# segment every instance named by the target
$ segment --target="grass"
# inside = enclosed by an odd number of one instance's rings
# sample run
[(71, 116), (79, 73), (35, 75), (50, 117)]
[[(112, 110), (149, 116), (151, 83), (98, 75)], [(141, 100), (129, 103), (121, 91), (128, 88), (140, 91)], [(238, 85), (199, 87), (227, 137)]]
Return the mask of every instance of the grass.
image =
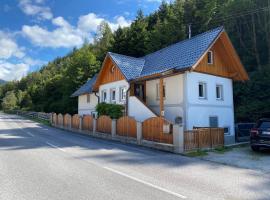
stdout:
[(207, 156), (208, 155), (207, 151), (203, 150), (196, 150), (198, 151), (193, 151), (186, 153), (187, 156), (192, 157), (198, 157)]
[(211, 150), (214, 152), (219, 154), (223, 154), (227, 152), (232, 150), (233, 148), (232, 147), (228, 147), (224, 146), (225, 147), (218, 147), (213, 149), (215, 150)]

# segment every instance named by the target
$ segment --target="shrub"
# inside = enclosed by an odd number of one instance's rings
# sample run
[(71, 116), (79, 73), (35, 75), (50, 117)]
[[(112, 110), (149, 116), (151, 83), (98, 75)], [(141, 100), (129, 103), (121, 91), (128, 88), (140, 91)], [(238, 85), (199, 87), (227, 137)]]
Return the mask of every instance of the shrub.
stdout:
[(98, 116), (105, 115), (109, 116), (113, 119), (117, 119), (121, 117), (122, 115), (123, 117), (124, 106), (115, 104), (99, 103), (96, 107), (96, 111), (98, 112)]

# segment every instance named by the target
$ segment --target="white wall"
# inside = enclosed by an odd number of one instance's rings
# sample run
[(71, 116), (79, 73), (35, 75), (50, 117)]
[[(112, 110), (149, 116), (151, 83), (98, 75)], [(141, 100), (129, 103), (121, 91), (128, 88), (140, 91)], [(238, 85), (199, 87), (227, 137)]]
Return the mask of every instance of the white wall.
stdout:
[[(174, 123), (175, 117), (179, 116), (183, 117), (183, 87), (184, 75), (182, 74), (178, 74), (180, 75), (177, 75), (165, 78), (164, 79), (166, 98), (165, 96), (164, 102), (165, 118), (170, 121)], [(146, 101), (147, 105), (157, 113), (160, 113), (159, 104), (159, 100), (157, 99), (156, 88), (156, 84), (160, 83), (159, 82), (159, 78), (154, 80), (148, 81), (146, 83)]]
[[(219, 127), (229, 127), (230, 135), (234, 135), (234, 119), (233, 96), (233, 84), (231, 79), (214, 76), (201, 73), (193, 72), (186, 72), (186, 81), (185, 85), (186, 103), (185, 101), (186, 109), (186, 129), (191, 129), (195, 126), (209, 126), (209, 116), (218, 116), (218, 123)], [(198, 85), (200, 81), (206, 83), (206, 87), (207, 99), (200, 99), (198, 95)], [(223, 85), (223, 100), (216, 100), (216, 85)]]
[(87, 114), (91, 114), (91, 112), (95, 111), (95, 108), (98, 103), (98, 98), (94, 95), (96, 94), (92, 93), (90, 95), (90, 101), (91, 102), (87, 103), (87, 95), (82, 95), (78, 97), (78, 114), (81, 115)]
[(100, 100), (102, 103), (102, 91), (105, 90), (107, 91), (107, 99), (106, 103), (112, 103), (110, 102), (111, 98), (110, 93), (111, 89), (116, 89), (116, 104), (123, 104), (126, 102), (124, 101), (120, 101), (120, 88), (125, 86), (127, 91), (129, 87), (129, 83), (125, 80), (120, 80), (122, 81), (117, 81), (101, 85), (100, 84), (99, 91)]
[(135, 118), (136, 120), (137, 121), (142, 122), (147, 119), (152, 117), (156, 117), (156, 115), (140, 101), (137, 97), (133, 96), (130, 96), (128, 102), (128, 115)]

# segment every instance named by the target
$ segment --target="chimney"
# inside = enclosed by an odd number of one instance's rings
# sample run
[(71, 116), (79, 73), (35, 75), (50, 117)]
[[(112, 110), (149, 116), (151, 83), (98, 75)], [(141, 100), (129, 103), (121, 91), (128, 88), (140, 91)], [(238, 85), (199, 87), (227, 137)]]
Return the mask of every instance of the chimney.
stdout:
[(188, 37), (190, 40), (191, 36), (191, 23), (189, 24), (188, 25), (189, 37)]

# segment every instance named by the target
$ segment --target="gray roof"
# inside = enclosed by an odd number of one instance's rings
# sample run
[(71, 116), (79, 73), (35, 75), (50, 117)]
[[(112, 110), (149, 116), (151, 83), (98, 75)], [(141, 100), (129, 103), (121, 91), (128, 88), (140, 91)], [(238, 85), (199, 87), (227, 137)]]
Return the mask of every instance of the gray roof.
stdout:
[(182, 41), (140, 58), (137, 58), (114, 53), (108, 53), (124, 75), (128, 81), (134, 79), (153, 74), (160, 73), (173, 69), (179, 70), (188, 68), (193, 66), (200, 58), (206, 51), (224, 29), (223, 27), (219, 27), (214, 29), (195, 36), (189, 39)]
[(96, 80), (97, 76), (97, 74), (96, 74), (76, 91), (70, 96), (72, 97), (76, 97), (84, 94), (91, 93), (92, 91), (92, 87), (94, 84)]

